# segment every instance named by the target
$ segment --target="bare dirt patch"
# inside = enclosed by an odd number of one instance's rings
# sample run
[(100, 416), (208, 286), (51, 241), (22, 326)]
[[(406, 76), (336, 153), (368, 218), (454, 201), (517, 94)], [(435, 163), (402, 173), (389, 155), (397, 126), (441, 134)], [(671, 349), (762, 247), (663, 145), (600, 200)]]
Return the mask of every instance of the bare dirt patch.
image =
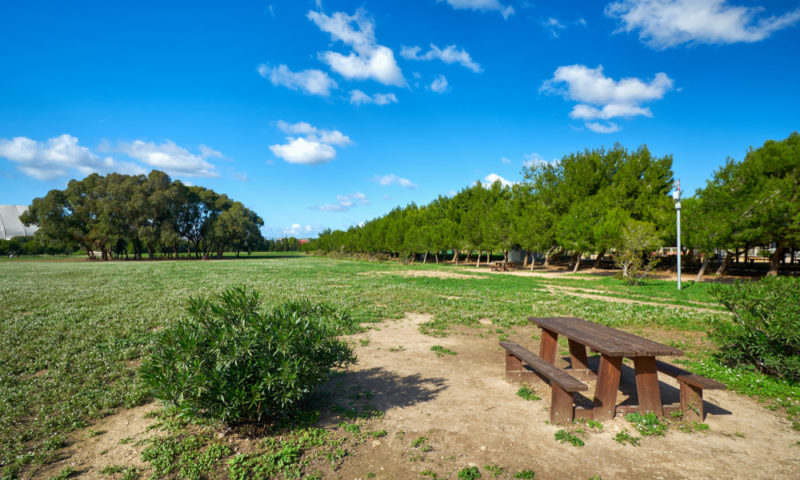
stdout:
[[(369, 472), (386, 479), (415, 478), (427, 470), (450, 479), (465, 466), (494, 464), (506, 469), (500, 478), (512, 478), (516, 472), (527, 468), (536, 472), (536, 478), (587, 478), (598, 473), (603, 478), (797, 478), (800, 473), (800, 456), (794, 443), (800, 438), (785, 419), (748, 398), (724, 390), (706, 393), (708, 432), (688, 434), (671, 427), (665, 438), (643, 438), (639, 447), (625, 446), (614, 441), (614, 435), (624, 429), (636, 433), (622, 417), (605, 423), (602, 431), (588, 434), (584, 448), (556, 442), (553, 435), (562, 427), (548, 425), (549, 386), (535, 385), (543, 400), (527, 401), (516, 395), (518, 387), (504, 379), (504, 355), (495, 338), (478, 336), (486, 330), (464, 328), (442, 339), (421, 335), (418, 325), (431, 317), (409, 313), (404, 319), (382, 323), (379, 329), (353, 336), (360, 363), (341, 378), (346, 385), (372, 390), (374, 406), (386, 413), (383, 417), (369, 421), (368, 429), (385, 429), (388, 436), (367, 443), (345, 461), (337, 473), (337, 478), (367, 478)], [(510, 338), (535, 351), (539, 349), (531, 327), (520, 327)], [(621, 400), (626, 401), (632, 393), (633, 373), (625, 367)], [(667, 401), (677, 401), (677, 384), (667, 376), (662, 387)], [(458, 354), (438, 357), (429, 348), (437, 344)], [(419, 437), (426, 437), (421, 446), (412, 446)], [(484, 478), (492, 477), (484, 471)]]
[(147, 416), (148, 413), (155, 411), (158, 407), (156, 403), (150, 403), (145, 405), (121, 411), (105, 418), (88, 428), (69, 435), (69, 444), (62, 452), (62, 459), (47, 466), (45, 470), (39, 472), (35, 478), (40, 479), (48, 479), (68, 467), (76, 471), (73, 477), (92, 479), (109, 478), (100, 474), (104, 468), (117, 465), (137, 468), (141, 473), (149, 470), (141, 458), (141, 452), (146, 447), (138, 442), (147, 439), (154, 435), (154, 430), (148, 430), (149, 426), (156, 423), (156, 419)]
[(481, 277), (444, 271), (432, 270), (415, 270), (380, 271), (361, 272), (357, 274), (370, 276), (381, 275), (393, 275), (405, 277), (423, 277), (444, 278), (467, 279), (476, 279)]

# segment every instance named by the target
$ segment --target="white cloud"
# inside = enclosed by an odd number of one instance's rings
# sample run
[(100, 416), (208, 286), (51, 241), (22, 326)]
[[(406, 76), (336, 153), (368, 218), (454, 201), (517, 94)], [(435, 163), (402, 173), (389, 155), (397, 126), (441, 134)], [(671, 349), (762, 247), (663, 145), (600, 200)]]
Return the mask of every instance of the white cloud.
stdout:
[(262, 63), (258, 68), (258, 73), (263, 77), (270, 80), (273, 85), (280, 85), (294, 90), (298, 90), (312, 95), (329, 96), (331, 90), (337, 88), (337, 83), (325, 72), (315, 69), (309, 69), (297, 72), (291, 71), (286, 65), (282, 64), (276, 67), (272, 67)]
[(367, 196), (362, 193), (358, 192), (350, 195), (337, 195), (337, 203), (333, 204), (327, 204), (311, 207), (313, 210), (328, 211), (333, 211), (337, 212), (346, 211), (358, 205), (367, 205), (371, 203), (367, 200)]
[(508, 187), (513, 185), (514, 183), (509, 181), (506, 179), (494, 173), (490, 173), (492, 174), (487, 175), (482, 182), (483, 186), (487, 188), (494, 184), (496, 181), (500, 181), (501, 185)]
[[(570, 100), (579, 102), (570, 113), (570, 117), (575, 119), (590, 120), (600, 119), (607, 120), (620, 117), (627, 118), (638, 116), (653, 117), (649, 108), (640, 106), (642, 103), (661, 99), (669, 91), (673, 89), (673, 80), (661, 71), (648, 83), (636, 78), (623, 78), (617, 81), (604, 75), (602, 65), (593, 69), (583, 65), (570, 65), (557, 68), (552, 78), (544, 82), (540, 90), (541, 92), (559, 94)], [(591, 127), (587, 124), (588, 129), (601, 133), (609, 133), (620, 130), (618, 126), (612, 123), (606, 125), (595, 123)]]
[(368, 104), (373, 104), (381, 106), (399, 102), (396, 96), (394, 93), (377, 93), (371, 96), (358, 89), (350, 90), (350, 103), (355, 105)]
[(482, 11), (499, 11), (505, 20), (506, 19), (515, 13), (513, 6), (503, 4), (498, 0), (438, 0), (439, 2), (446, 1), (449, 5), (455, 9), (466, 9)]
[(10, 140), (6, 139), (0, 139), (0, 156), (18, 164), (17, 168), (25, 174), (40, 180), (50, 180), (76, 173), (84, 176), (94, 172), (103, 173), (114, 171), (122, 173), (138, 174), (145, 173), (144, 169), (137, 165), (127, 162), (118, 162), (110, 157), (100, 157), (89, 149), (80, 145), (78, 139), (68, 134), (64, 134), (57, 137), (51, 138), (44, 142), (40, 142), (24, 137), (16, 137)]
[(535, 153), (526, 154), (523, 162), (523, 166), (529, 168), (537, 164), (545, 162), (539, 154), (534, 152)]
[(430, 86), (430, 89), (437, 93), (443, 93), (447, 90), (448, 86), (448, 81), (444, 75), (438, 75), (433, 81)]
[(620, 24), (618, 31), (638, 31), (640, 39), (646, 44), (655, 49), (664, 49), (685, 44), (724, 44), (761, 41), (777, 31), (788, 27), (800, 21), (800, 7), (781, 15), (762, 16), (763, 7), (732, 6), (725, 0), (623, 0), (609, 3), (605, 9), (605, 14), (618, 20)]
[(501, 162), (504, 164), (509, 164), (513, 162), (508, 158), (506, 157), (501, 157)]
[(393, 174), (386, 174), (388, 175), (378, 176), (373, 177), (373, 181), (383, 186), (390, 186), (396, 184), (402, 187), (412, 189), (414, 189), (418, 186), (409, 180), (398, 176)]
[(377, 44), (374, 31), (374, 23), (363, 9), (358, 9), (352, 16), (342, 12), (336, 12), (329, 16), (321, 12), (309, 11), (306, 17), (313, 22), (323, 31), (330, 34), (332, 38), (352, 47), (353, 51), (346, 55), (337, 52), (327, 51), (320, 54), (321, 59), (329, 65), (331, 69), (348, 79), (365, 80), (370, 78), (386, 85), (404, 86), (405, 82), (402, 72), (395, 60), (393, 51), (387, 47)]
[(295, 236), (306, 235), (311, 233), (313, 229), (311, 225), (302, 225), (294, 222), (291, 226), (282, 228), (282, 234), (289, 236)]
[(219, 177), (215, 166), (205, 160), (209, 156), (222, 156), (219, 152), (202, 146), (200, 155), (195, 154), (169, 140), (165, 140), (162, 144), (158, 145), (153, 142), (145, 142), (141, 140), (136, 140), (132, 142), (119, 144), (117, 150), (144, 163), (149, 166), (164, 171), (173, 176), (204, 177)]
[(554, 36), (552, 37), (558, 38), (560, 30), (562, 30), (566, 28), (558, 19), (553, 17), (549, 17), (541, 22), (542, 26)]
[(610, 133), (614, 133), (620, 130), (620, 127), (616, 123), (612, 122), (605, 123), (593, 122), (586, 123), (586, 127), (595, 132), (600, 133), (606, 134)]
[[(290, 163), (303, 164), (317, 164), (326, 163), (334, 159), (336, 155), (336, 150), (333, 146), (343, 147), (353, 144), (352, 140), (341, 132), (337, 130), (320, 129), (306, 122), (299, 122), (291, 124), (280, 119), (276, 125), (282, 131), (290, 135), (286, 137), (286, 143), (268, 146), (274, 155)], [(291, 135), (304, 135), (301, 137), (296, 137)]]
[(404, 58), (412, 60), (430, 61), (436, 59), (440, 60), (448, 64), (457, 63), (476, 73), (482, 72), (482, 68), (478, 63), (474, 62), (468, 52), (454, 45), (450, 45), (442, 49), (432, 43), (428, 52), (420, 55), (421, 48), (417, 46), (411, 47), (403, 46), (400, 53)]

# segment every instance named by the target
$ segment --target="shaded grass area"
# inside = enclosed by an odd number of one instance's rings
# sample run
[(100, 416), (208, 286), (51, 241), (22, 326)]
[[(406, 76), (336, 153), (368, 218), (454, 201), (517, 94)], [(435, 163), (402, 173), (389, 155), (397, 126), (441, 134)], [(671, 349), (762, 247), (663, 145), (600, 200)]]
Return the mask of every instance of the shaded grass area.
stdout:
[(83, 427), (123, 406), (134, 406), (148, 399), (136, 376), (137, 360), (145, 356), (156, 331), (181, 316), (190, 295), (219, 293), (231, 286), (242, 285), (260, 291), (268, 308), (289, 299), (308, 299), (348, 311), (354, 323), (340, 326), (347, 332), (358, 332), (360, 323), (378, 322), (385, 318), (401, 318), (405, 312), (430, 313), (434, 319), (422, 326), (424, 332), (437, 336), (446, 335), (452, 325), (480, 326), (481, 319), (491, 319), (495, 327), (507, 328), (527, 324), (527, 316), (571, 315), (617, 327), (654, 327), (683, 331), (703, 331), (714, 313), (692, 312), (665, 307), (608, 302), (547, 293), (546, 284), (562, 284), (659, 299), (682, 294), (682, 300), (708, 302), (706, 287), (686, 289), (684, 294), (666, 293), (675, 283), (651, 281), (642, 287), (628, 287), (613, 279), (599, 278), (589, 280), (551, 279), (466, 272), (467, 278), (405, 277), (408, 269), (456, 271), (447, 265), (402, 265), (279, 254), (252, 259), (213, 261), (101, 262), (4, 262), (0, 286), (0, 478), (11, 478), (56, 459), (70, 432)]

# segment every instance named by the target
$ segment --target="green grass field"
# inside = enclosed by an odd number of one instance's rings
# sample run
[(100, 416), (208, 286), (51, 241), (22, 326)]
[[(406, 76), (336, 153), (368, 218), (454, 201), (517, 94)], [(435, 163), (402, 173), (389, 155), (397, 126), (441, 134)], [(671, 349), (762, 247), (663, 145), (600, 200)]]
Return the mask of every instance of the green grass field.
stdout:
[[(435, 319), (422, 329), (433, 336), (445, 335), (453, 325), (478, 325), (481, 318), (489, 318), (504, 330), (527, 324), (526, 316), (572, 315), (618, 327), (703, 332), (711, 318), (724, 313), (586, 299), (579, 296), (548, 293), (547, 286), (568, 286), (611, 297), (619, 296), (650, 301), (716, 308), (705, 284), (697, 284), (677, 293), (674, 282), (649, 281), (641, 287), (630, 287), (612, 278), (552, 279), (490, 274), (484, 270), (457, 270), (451, 265), (403, 265), (314, 257), (301, 254), (278, 254), (217, 261), (112, 262), (0, 260), (0, 479), (13, 478), (52, 460), (66, 441), (66, 435), (119, 408), (140, 404), (149, 398), (136, 379), (135, 361), (145, 356), (155, 331), (182, 315), (189, 296), (218, 293), (235, 284), (258, 289), (269, 306), (291, 298), (307, 298), (347, 310), (357, 322), (378, 322), (387, 318), (401, 318), (405, 312), (430, 313)], [(712, 351), (698, 343), (681, 344), (693, 368), (727, 383), (731, 388), (769, 398), (783, 398), (797, 405), (800, 389), (751, 373), (735, 372), (713, 363)], [(457, 272), (465, 278), (410, 277), (401, 274), (410, 269)], [(758, 389), (746, 388), (757, 380)], [(352, 332), (359, 328), (358, 324), (348, 326)]]

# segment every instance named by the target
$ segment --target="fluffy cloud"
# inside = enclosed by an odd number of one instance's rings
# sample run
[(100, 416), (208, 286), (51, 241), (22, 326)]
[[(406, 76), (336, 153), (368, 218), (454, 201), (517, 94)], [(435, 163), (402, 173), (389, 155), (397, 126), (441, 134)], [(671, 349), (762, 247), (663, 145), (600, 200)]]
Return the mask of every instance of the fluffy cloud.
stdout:
[(374, 31), (374, 22), (369, 18), (363, 9), (358, 9), (352, 16), (342, 12), (336, 12), (329, 16), (321, 12), (309, 11), (307, 17), (323, 31), (331, 35), (332, 39), (337, 40), (351, 47), (353, 51), (346, 55), (337, 52), (327, 51), (320, 54), (321, 59), (329, 65), (331, 69), (347, 79), (365, 80), (372, 79), (386, 85), (405, 86), (405, 80), (401, 71), (395, 60), (393, 51), (387, 47), (377, 44)]
[(502, 177), (494, 173), (491, 173), (485, 177), (482, 183), (487, 188), (494, 184), (496, 181), (500, 181), (501, 185), (508, 187), (513, 185), (513, 183)]
[[(636, 78), (624, 78), (617, 81), (604, 75), (602, 66), (593, 69), (583, 65), (560, 66), (555, 72), (552, 78), (544, 82), (540, 91), (547, 93), (559, 94), (570, 100), (579, 102), (570, 113), (570, 117), (587, 121), (592, 120), (607, 120), (620, 117), (627, 118), (641, 115), (651, 117), (652, 113), (649, 108), (640, 106), (642, 103), (661, 99), (669, 91), (673, 89), (673, 80), (663, 72), (657, 73), (649, 83)], [(619, 130), (618, 125), (611, 123), (604, 125), (596, 122), (591, 125), (586, 125), (590, 130), (601, 133), (611, 133)]]
[(209, 163), (206, 159), (210, 157), (222, 157), (220, 153), (208, 148), (202, 148), (199, 155), (193, 153), (169, 140), (165, 141), (159, 145), (152, 142), (145, 142), (140, 139), (132, 142), (119, 144), (117, 150), (144, 163), (149, 166), (164, 171), (173, 176), (202, 177), (218, 177), (219, 175), (213, 164)]
[(513, 162), (508, 158), (506, 157), (501, 157), (501, 162), (504, 164), (509, 164)]
[(515, 13), (513, 6), (503, 4), (498, 0), (438, 0), (439, 2), (444, 1), (455, 9), (466, 9), (484, 11), (499, 11), (505, 20), (506, 19)]
[(587, 128), (597, 133), (604, 133), (602, 134), (614, 133), (620, 130), (620, 127), (616, 123), (612, 122), (603, 123), (595, 122), (587, 122), (586, 125)]
[(299, 90), (312, 95), (329, 96), (331, 90), (337, 88), (337, 83), (326, 73), (320, 70), (310, 69), (297, 72), (293, 72), (285, 65), (281, 64), (276, 67), (272, 67), (262, 63), (258, 68), (258, 73), (263, 77), (270, 80), (273, 85), (280, 85), (295, 90)]
[(541, 22), (542, 26), (551, 33), (553, 37), (558, 38), (560, 30), (562, 30), (566, 28), (559, 20), (553, 17), (549, 17)]
[(403, 46), (400, 53), (404, 58), (412, 60), (430, 61), (436, 59), (440, 60), (448, 64), (457, 63), (474, 72), (478, 73), (482, 71), (482, 67), (478, 63), (474, 62), (468, 52), (453, 45), (448, 46), (442, 49), (431, 43), (429, 52), (420, 55), (421, 48), (417, 46), (411, 47)]
[(447, 90), (448, 86), (448, 81), (444, 75), (438, 75), (433, 81), (430, 86), (431, 90), (437, 93), (443, 93)]
[(367, 196), (362, 193), (358, 192), (350, 195), (337, 195), (337, 203), (333, 204), (327, 204), (311, 207), (314, 210), (339, 212), (348, 210), (358, 205), (366, 205), (370, 203), (367, 198)]
[(294, 223), (289, 227), (285, 227), (282, 229), (282, 233), (287, 236), (293, 236), (295, 237), (303, 235), (307, 235), (311, 233), (313, 229), (310, 224), (304, 226), (298, 223)]
[(620, 24), (618, 31), (638, 31), (640, 39), (646, 44), (656, 49), (664, 49), (685, 44), (727, 44), (741, 42), (756, 42), (769, 37), (772, 33), (797, 23), (800, 18), (800, 7), (782, 15), (760, 16), (764, 8), (729, 5), (726, 0), (623, 0), (610, 3), (605, 9), (605, 14), (618, 20)]
[(400, 177), (393, 174), (389, 174), (381, 176), (376, 175), (372, 180), (382, 186), (388, 186), (397, 184), (405, 188), (414, 189), (418, 186), (409, 180), (405, 178)]
[(87, 175), (94, 172), (105, 173), (113, 171), (135, 174), (145, 173), (145, 170), (138, 166), (127, 162), (118, 162), (109, 157), (101, 157), (94, 153), (86, 147), (79, 145), (78, 139), (68, 134), (64, 134), (41, 142), (24, 137), (16, 137), (10, 140), (6, 139), (0, 139), (0, 156), (18, 164), (18, 169), (27, 175), (40, 180), (50, 180), (68, 175), (75, 172), (81, 175)]
[(373, 104), (381, 106), (399, 102), (396, 96), (394, 93), (377, 93), (371, 96), (358, 89), (350, 90), (350, 103), (355, 105), (368, 104)]
[(288, 135), (285, 144), (279, 144), (268, 146), (274, 155), (290, 163), (305, 164), (317, 164), (326, 163), (334, 159), (336, 155), (336, 150), (333, 145), (343, 147), (353, 143), (349, 137), (337, 130), (319, 129), (306, 122), (300, 122), (293, 124), (281, 120), (276, 123), (278, 128)]

